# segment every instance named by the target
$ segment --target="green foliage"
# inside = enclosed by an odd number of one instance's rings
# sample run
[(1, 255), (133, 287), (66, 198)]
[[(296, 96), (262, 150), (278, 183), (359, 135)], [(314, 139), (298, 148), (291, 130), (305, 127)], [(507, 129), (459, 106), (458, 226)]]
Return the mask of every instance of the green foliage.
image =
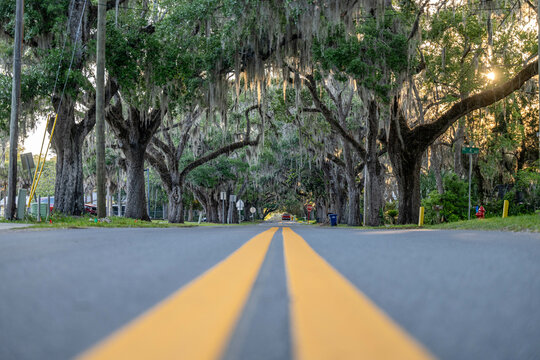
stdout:
[(347, 34), (344, 27), (340, 26), (336, 27), (332, 35), (328, 37), (324, 43), (318, 40), (314, 40), (313, 53), (314, 60), (318, 62), (323, 70), (337, 70), (344, 79), (351, 77), (357, 80), (359, 86), (372, 90), (384, 100), (388, 100), (389, 93), (397, 84), (399, 74), (405, 71), (414, 64), (409, 64), (409, 60), (413, 60), (408, 54), (408, 46), (407, 35), (402, 32), (396, 31), (395, 27), (396, 18), (406, 23), (408, 19), (405, 12), (399, 12), (391, 10), (383, 14), (379, 20), (368, 16), (357, 28), (357, 34)]
[[(43, 197), (48, 196), (54, 196), (56, 175), (56, 159), (52, 160), (49, 160), (45, 162), (38, 186), (36, 190), (36, 196), (38, 195)], [(37, 161), (36, 164), (37, 167)]]
[[(24, 36), (26, 42), (36, 41), (39, 36), (56, 32), (59, 30), (59, 26), (64, 25), (66, 18), (67, 10), (69, 6), (69, 0), (24, 0)], [(3, 31), (11, 36), (14, 34), (15, 16), (15, 11), (16, 1), (2, 1), (0, 4), (0, 25)]]
[[(509, 216), (518, 215), (531, 214), (535, 212), (536, 209), (540, 209), (540, 174), (538, 173), (536, 168), (528, 168), (517, 172), (514, 185), (511, 190), (505, 194), (504, 199), (510, 201), (509, 212)], [(488, 206), (493, 209), (494, 213), (498, 215), (502, 214), (503, 204), (503, 200), (497, 200)]]
[[(455, 174), (451, 173), (443, 177), (444, 189), (444, 193), (440, 194), (435, 190), (431, 191), (428, 196), (422, 200), (422, 204), (425, 208), (425, 224), (433, 224), (442, 221), (448, 221), (450, 222), (467, 219), (468, 215), (468, 183), (459, 179)], [(443, 205), (439, 213), (439, 217), (437, 217), (437, 213), (434, 207)], [(476, 205), (477, 200), (473, 198), (471, 202)]]
[(386, 211), (384, 212), (383, 221), (384, 223), (395, 224), (397, 217), (399, 213), (396, 207), (397, 207), (397, 202), (389, 202), (391, 203), (386, 203), (385, 207)]
[[(241, 159), (228, 157), (223, 155), (212, 161), (202, 165), (193, 170), (188, 176), (188, 181), (200, 186), (208, 188), (214, 188), (219, 184), (228, 180), (234, 180), (238, 178), (240, 174), (244, 173), (248, 170), (249, 166), (246, 162)], [(186, 156), (181, 162), (186, 164), (194, 160), (193, 156)]]
[(440, 224), (432, 227), (432, 228), (443, 229), (465, 229), (476, 230), (499, 231), (511, 231), (516, 232), (523, 231), (540, 233), (540, 214), (530, 214), (532, 215), (510, 216), (504, 219), (499, 216), (480, 220), (476, 219), (473, 219), (469, 221), (461, 221), (457, 222)]

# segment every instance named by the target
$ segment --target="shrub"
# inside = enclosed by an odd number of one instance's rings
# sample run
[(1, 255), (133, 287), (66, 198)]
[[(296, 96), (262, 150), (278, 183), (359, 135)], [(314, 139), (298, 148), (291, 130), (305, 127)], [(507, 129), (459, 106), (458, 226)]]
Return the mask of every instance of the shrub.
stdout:
[[(425, 208), (424, 219), (424, 223), (429, 224), (434, 224), (440, 221), (449, 222), (467, 219), (468, 213), (468, 182), (460, 180), (457, 175), (452, 173), (453, 174), (446, 174), (443, 179), (444, 187), (444, 193), (440, 194), (435, 190), (431, 191), (428, 196), (428, 197), (422, 200), (422, 204)], [(437, 214), (436, 206), (442, 206), (442, 208), (439, 212), (439, 217)], [(472, 203), (475, 204), (477, 202), (472, 199)], [(475, 211), (473, 208), (471, 212)]]

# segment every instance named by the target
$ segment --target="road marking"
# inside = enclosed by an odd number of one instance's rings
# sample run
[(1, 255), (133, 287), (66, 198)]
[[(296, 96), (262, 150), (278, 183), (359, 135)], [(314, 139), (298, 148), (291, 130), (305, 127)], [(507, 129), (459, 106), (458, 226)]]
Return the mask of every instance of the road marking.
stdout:
[(289, 291), (291, 298), (290, 307), (295, 360), (341, 359), (432, 359), (433, 357), (405, 332), (339, 273), (334, 269), (307, 244), (304, 239), (288, 228), (283, 228), (284, 247)]
[(227, 258), (144, 314), (102, 342), (81, 355), (78, 359), (184, 359), (205, 359), (212, 360), (220, 357), (232, 332), (251, 290), (277, 228), (274, 227), (254, 237)]

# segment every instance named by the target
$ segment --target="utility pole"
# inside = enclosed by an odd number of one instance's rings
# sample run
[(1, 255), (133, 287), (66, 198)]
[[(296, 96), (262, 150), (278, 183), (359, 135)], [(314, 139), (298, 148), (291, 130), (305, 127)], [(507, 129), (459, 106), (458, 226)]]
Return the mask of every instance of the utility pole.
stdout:
[(147, 212), (149, 218), (150, 216), (150, 187), (149, 172), (149, 168), (146, 168), (148, 169), (143, 170), (147, 172)]
[(8, 203), (5, 212), (5, 219), (14, 220), (15, 216), (15, 202), (17, 183), (17, 158), (18, 136), (18, 121), (20, 105), (21, 77), (21, 59), (23, 35), (23, 22), (24, 0), (17, 0), (16, 5), (16, 12), (15, 31), (14, 44), (13, 67), (12, 94), (10, 125), (10, 146), (9, 163), (8, 186)]
[(473, 158), (472, 153), (469, 153), (469, 174), (468, 193), (468, 220), (472, 219), (471, 218), (471, 182), (472, 170), (472, 166)]
[(105, 142), (104, 119), (104, 90), (105, 50), (106, 16), (106, 5), (105, 0), (98, 0), (98, 7), (97, 41), (96, 84), (96, 132), (97, 154), (97, 214), (98, 218), (106, 217), (105, 179)]

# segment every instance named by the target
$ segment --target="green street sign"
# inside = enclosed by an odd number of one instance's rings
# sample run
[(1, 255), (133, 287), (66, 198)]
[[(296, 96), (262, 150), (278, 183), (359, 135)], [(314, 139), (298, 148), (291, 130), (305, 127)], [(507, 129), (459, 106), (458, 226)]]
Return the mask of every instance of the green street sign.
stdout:
[(479, 148), (473, 147), (463, 147), (462, 149), (462, 153), (465, 154), (478, 154), (479, 152)]

